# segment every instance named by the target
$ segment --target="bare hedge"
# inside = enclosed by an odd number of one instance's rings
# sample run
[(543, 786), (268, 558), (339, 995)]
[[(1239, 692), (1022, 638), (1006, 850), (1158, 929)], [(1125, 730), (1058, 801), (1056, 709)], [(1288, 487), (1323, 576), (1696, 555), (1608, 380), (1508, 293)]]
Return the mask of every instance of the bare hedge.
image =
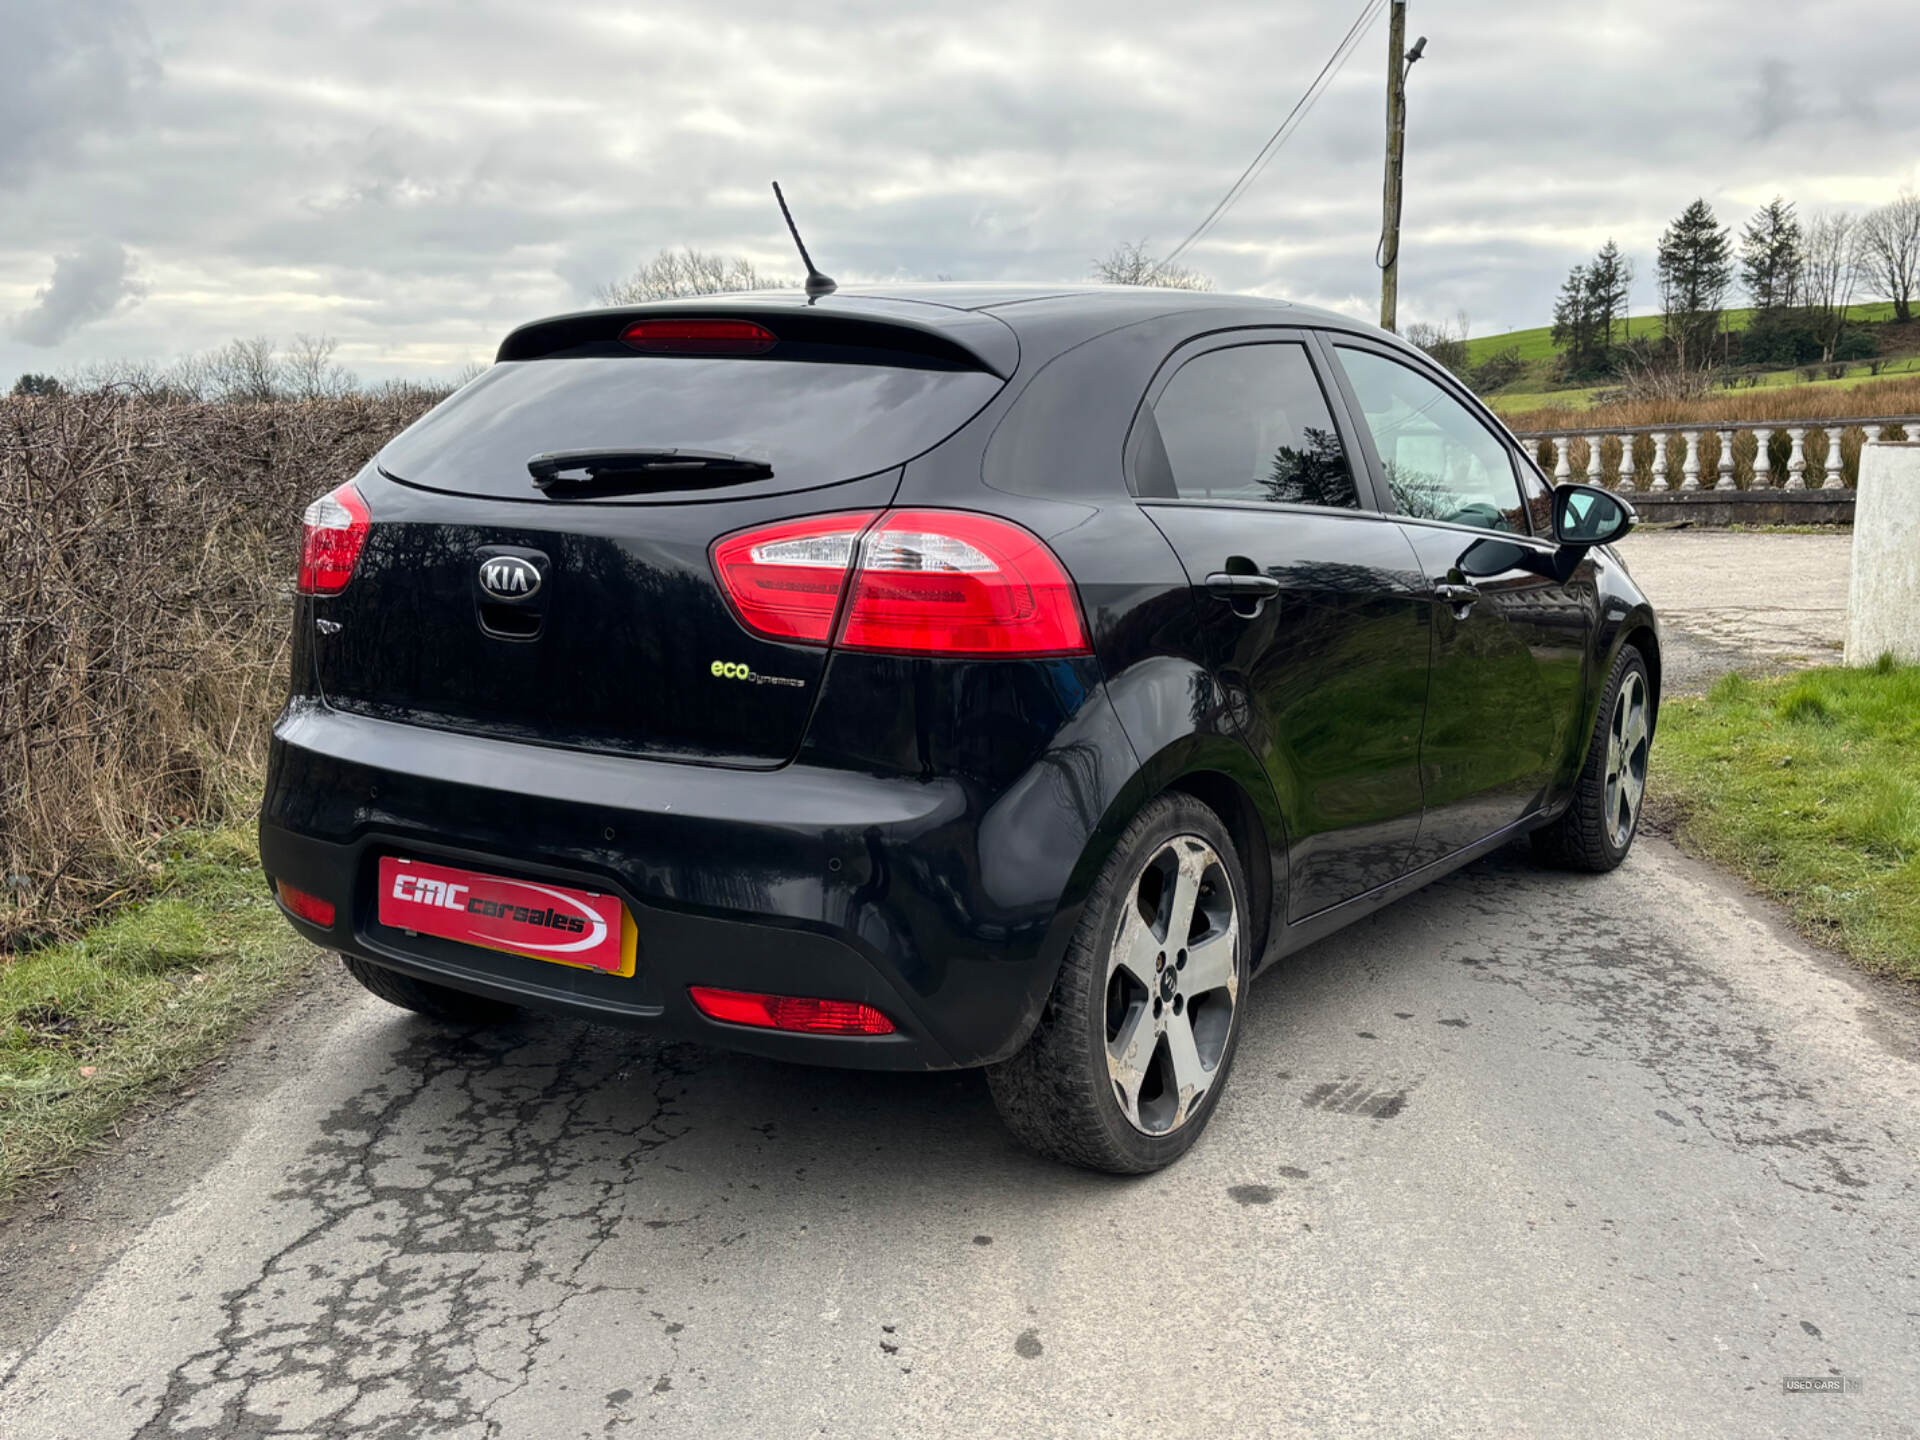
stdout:
[(426, 399), (388, 396), (251, 404), (165, 403), (109, 392), (0, 401), (0, 956), (23, 943), (70, 933), (101, 907), (139, 891), (151, 846), (173, 826), (238, 818), (257, 803), (268, 726), (283, 692), (300, 511), (310, 499), (353, 475), (390, 436), (422, 412)]

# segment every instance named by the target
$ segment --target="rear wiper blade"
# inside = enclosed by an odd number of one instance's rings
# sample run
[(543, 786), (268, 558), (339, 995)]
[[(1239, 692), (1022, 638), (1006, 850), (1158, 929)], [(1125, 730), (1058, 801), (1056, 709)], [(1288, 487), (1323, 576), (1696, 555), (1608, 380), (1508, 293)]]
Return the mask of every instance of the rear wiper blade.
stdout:
[(773, 477), (773, 467), (765, 460), (719, 452), (672, 448), (643, 448), (639, 449), (589, 449), (549, 452), (534, 456), (526, 463), (534, 485), (545, 493), (591, 491), (610, 493), (717, 486)]

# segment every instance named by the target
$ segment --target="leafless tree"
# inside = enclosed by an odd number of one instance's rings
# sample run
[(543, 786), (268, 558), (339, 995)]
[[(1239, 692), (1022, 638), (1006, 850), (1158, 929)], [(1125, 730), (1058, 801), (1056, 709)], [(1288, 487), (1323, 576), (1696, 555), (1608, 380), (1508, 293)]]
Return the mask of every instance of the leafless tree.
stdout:
[(338, 342), (331, 337), (297, 333), (280, 367), (279, 380), (283, 393), (290, 398), (304, 400), (339, 398), (356, 392), (359, 387), (355, 377), (333, 359)]
[(1814, 314), (1816, 335), (1822, 347), (1822, 362), (1830, 361), (1845, 329), (1847, 314), (1860, 273), (1860, 220), (1855, 216), (1842, 211), (1815, 212), (1805, 230), (1805, 262), (1802, 292), (1807, 306)]
[(213, 397), (224, 401), (265, 403), (276, 399), (281, 393), (283, 371), (276, 342), (268, 336), (257, 336), (249, 339), (237, 338), (206, 357), (208, 387)]
[(1439, 323), (1413, 322), (1406, 327), (1403, 337), (1457, 376), (1464, 378), (1470, 369), (1469, 318), (1464, 310), (1459, 312), (1451, 325), (1444, 321)]
[(1209, 291), (1213, 289), (1212, 281), (1197, 271), (1184, 266), (1157, 261), (1147, 254), (1143, 242), (1120, 242), (1106, 257), (1094, 260), (1091, 275), (1102, 283), (1196, 291)]
[(758, 290), (792, 288), (794, 280), (760, 270), (749, 259), (685, 247), (678, 251), (664, 249), (625, 278), (600, 287), (595, 296), (605, 305), (625, 305), (670, 298)]
[(1913, 301), (1920, 288), (1920, 195), (1909, 189), (1892, 202), (1870, 213), (1860, 225), (1860, 255), (1864, 280), (1870, 291), (1893, 301), (1897, 321), (1911, 320)]
[(1709, 355), (1704, 363), (1689, 363), (1675, 347), (1659, 347), (1642, 338), (1618, 348), (1613, 360), (1615, 374), (1620, 379), (1620, 388), (1600, 396), (1601, 402), (1675, 401), (1695, 400), (1711, 394), (1718, 373)]

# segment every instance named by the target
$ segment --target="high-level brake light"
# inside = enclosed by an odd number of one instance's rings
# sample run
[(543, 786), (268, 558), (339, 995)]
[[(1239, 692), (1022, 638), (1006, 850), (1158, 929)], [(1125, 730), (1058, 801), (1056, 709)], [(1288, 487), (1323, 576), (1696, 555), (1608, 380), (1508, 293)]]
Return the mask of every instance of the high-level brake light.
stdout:
[(621, 336), (624, 343), (644, 353), (718, 356), (763, 354), (778, 343), (778, 337), (762, 326), (751, 321), (723, 319), (662, 319), (639, 319), (626, 327)]
[(835, 643), (843, 648), (909, 655), (1022, 658), (1085, 654), (1089, 648), (1073, 585), (1042, 540), (1012, 522), (971, 512), (928, 510), (833, 515), (790, 521), (725, 538), (713, 550), (722, 588), (747, 627), (770, 638), (827, 644), (851, 569), (851, 585)]

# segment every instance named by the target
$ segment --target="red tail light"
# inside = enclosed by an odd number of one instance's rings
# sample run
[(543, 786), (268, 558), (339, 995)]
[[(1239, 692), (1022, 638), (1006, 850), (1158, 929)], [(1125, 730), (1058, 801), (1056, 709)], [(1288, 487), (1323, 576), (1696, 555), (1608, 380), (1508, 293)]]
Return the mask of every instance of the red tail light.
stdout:
[(824, 645), (829, 641), (845, 578), (860, 536), (874, 520), (874, 512), (813, 517), (787, 522), (723, 539), (714, 548), (713, 559), (722, 587), (747, 627), (768, 637)]
[(298, 584), (299, 593), (310, 595), (330, 595), (342, 592), (350, 580), (370, 530), (370, 517), (366, 504), (350, 482), (314, 501), (303, 514), (303, 542)]
[(294, 915), (317, 926), (330, 929), (335, 921), (336, 907), (331, 903), (279, 881), (275, 881), (275, 889), (281, 904)]
[(764, 353), (777, 343), (777, 336), (760, 325), (744, 320), (688, 319), (647, 319), (635, 321), (622, 332), (621, 339), (632, 348), (647, 353), (698, 355), (755, 355)]
[(1074, 588), (1053, 553), (1036, 536), (1011, 522), (966, 511), (889, 511), (876, 522), (872, 513), (813, 517), (732, 536), (715, 545), (714, 562), (723, 588), (747, 627), (771, 638), (826, 644), (849, 566), (858, 564), (836, 643), (849, 649), (938, 656), (1025, 657), (1085, 654), (1089, 648)]
[(997, 656), (1035, 656), (1085, 653), (1088, 647), (1073, 587), (1055, 557), (1039, 538), (1010, 522), (977, 514), (935, 511), (893, 511), (862, 541), (859, 572), (838, 643), (848, 648), (914, 654)]
[(693, 985), (688, 992), (696, 1007), (709, 1018), (727, 1023), (797, 1032), (851, 1036), (876, 1036), (894, 1033), (895, 1026), (883, 1013), (863, 1003), (734, 991)]

